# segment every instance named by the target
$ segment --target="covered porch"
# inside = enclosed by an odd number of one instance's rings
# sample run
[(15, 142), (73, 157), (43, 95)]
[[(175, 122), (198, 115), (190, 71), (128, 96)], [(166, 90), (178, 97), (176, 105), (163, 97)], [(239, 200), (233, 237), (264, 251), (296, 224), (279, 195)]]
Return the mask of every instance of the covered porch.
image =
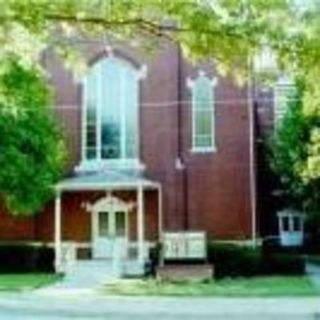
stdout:
[[(96, 261), (100, 265), (107, 264), (120, 275), (127, 274), (142, 274), (149, 256), (150, 242), (146, 237), (146, 216), (145, 195), (147, 191), (157, 191), (157, 236), (159, 237), (162, 233), (162, 191), (160, 183), (152, 181), (134, 173), (118, 171), (104, 171), (97, 173), (87, 173), (68, 178), (57, 184), (55, 188), (54, 223), (54, 236), (55, 268), (56, 272), (69, 273), (78, 262), (77, 248), (78, 244), (70, 239), (66, 241), (63, 236), (63, 216), (69, 212), (63, 212), (63, 196), (68, 193), (91, 192), (100, 192), (101, 196), (96, 199), (82, 202), (81, 207), (90, 217), (90, 239), (88, 245), (90, 252), (90, 261)], [(128, 192), (135, 194), (134, 199), (129, 201), (118, 196), (120, 192)], [(131, 234), (134, 233), (134, 240)], [(135, 214), (135, 219), (131, 218)]]

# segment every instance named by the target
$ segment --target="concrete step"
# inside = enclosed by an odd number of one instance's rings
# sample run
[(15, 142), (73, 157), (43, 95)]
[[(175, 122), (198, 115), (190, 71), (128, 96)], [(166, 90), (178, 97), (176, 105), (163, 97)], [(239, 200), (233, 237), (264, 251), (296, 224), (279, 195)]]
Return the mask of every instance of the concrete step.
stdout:
[(112, 281), (119, 278), (119, 273), (115, 272), (111, 260), (86, 260), (84, 261), (77, 261), (74, 265), (70, 267), (63, 280), (58, 286), (68, 288), (85, 288), (98, 286), (104, 283)]
[(129, 260), (116, 263), (109, 259), (95, 259), (93, 260), (85, 260), (77, 261), (72, 265), (68, 269), (63, 280), (59, 284), (55, 285), (59, 288), (91, 288), (100, 286), (105, 283), (109, 283), (115, 281), (120, 278), (124, 275), (143, 275), (143, 265), (139, 264), (136, 260)]

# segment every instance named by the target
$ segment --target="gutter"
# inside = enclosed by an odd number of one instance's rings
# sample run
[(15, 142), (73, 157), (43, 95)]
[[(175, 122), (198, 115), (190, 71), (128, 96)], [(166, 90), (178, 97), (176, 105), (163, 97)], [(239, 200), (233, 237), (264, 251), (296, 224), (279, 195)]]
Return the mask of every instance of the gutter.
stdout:
[(183, 225), (184, 229), (187, 230), (189, 229), (189, 210), (188, 195), (189, 191), (188, 186), (188, 171), (183, 151), (183, 121), (184, 117), (183, 108), (183, 86), (185, 82), (182, 78), (183, 74), (182, 69), (182, 57), (181, 48), (179, 44), (177, 46), (177, 55), (178, 61), (177, 65), (178, 81), (177, 88), (178, 92), (177, 96), (178, 100), (177, 111), (177, 148), (177, 158), (179, 165), (175, 168), (181, 171), (182, 179), (182, 186), (181, 190), (182, 194), (182, 203)]
[(249, 58), (248, 63), (249, 72), (247, 88), (248, 105), (249, 125), (249, 152), (250, 190), (250, 196), (251, 218), (251, 236), (252, 246), (256, 247), (257, 243), (257, 210), (256, 199), (257, 195), (256, 184), (256, 175), (255, 138), (255, 117), (254, 84), (254, 71), (252, 58)]

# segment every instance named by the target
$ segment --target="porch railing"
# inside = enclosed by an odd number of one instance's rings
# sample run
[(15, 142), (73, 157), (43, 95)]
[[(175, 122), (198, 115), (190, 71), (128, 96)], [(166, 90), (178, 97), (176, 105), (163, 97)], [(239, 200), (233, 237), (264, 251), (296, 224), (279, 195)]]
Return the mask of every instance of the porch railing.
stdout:
[(61, 268), (63, 272), (67, 272), (71, 270), (71, 269), (74, 265), (77, 259), (76, 254), (76, 243), (74, 242), (69, 241), (67, 242), (62, 242), (61, 247)]

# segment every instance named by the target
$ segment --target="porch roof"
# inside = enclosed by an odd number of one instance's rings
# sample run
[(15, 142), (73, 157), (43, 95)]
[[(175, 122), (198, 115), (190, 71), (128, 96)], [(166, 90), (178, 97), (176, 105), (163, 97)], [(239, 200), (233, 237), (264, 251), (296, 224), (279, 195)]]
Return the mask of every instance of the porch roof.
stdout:
[(59, 191), (70, 191), (103, 190), (131, 190), (140, 187), (147, 189), (158, 189), (161, 183), (150, 180), (135, 172), (125, 171), (113, 171), (109, 170), (111, 171), (94, 172), (78, 174), (72, 177), (63, 180), (56, 184), (55, 188)]

